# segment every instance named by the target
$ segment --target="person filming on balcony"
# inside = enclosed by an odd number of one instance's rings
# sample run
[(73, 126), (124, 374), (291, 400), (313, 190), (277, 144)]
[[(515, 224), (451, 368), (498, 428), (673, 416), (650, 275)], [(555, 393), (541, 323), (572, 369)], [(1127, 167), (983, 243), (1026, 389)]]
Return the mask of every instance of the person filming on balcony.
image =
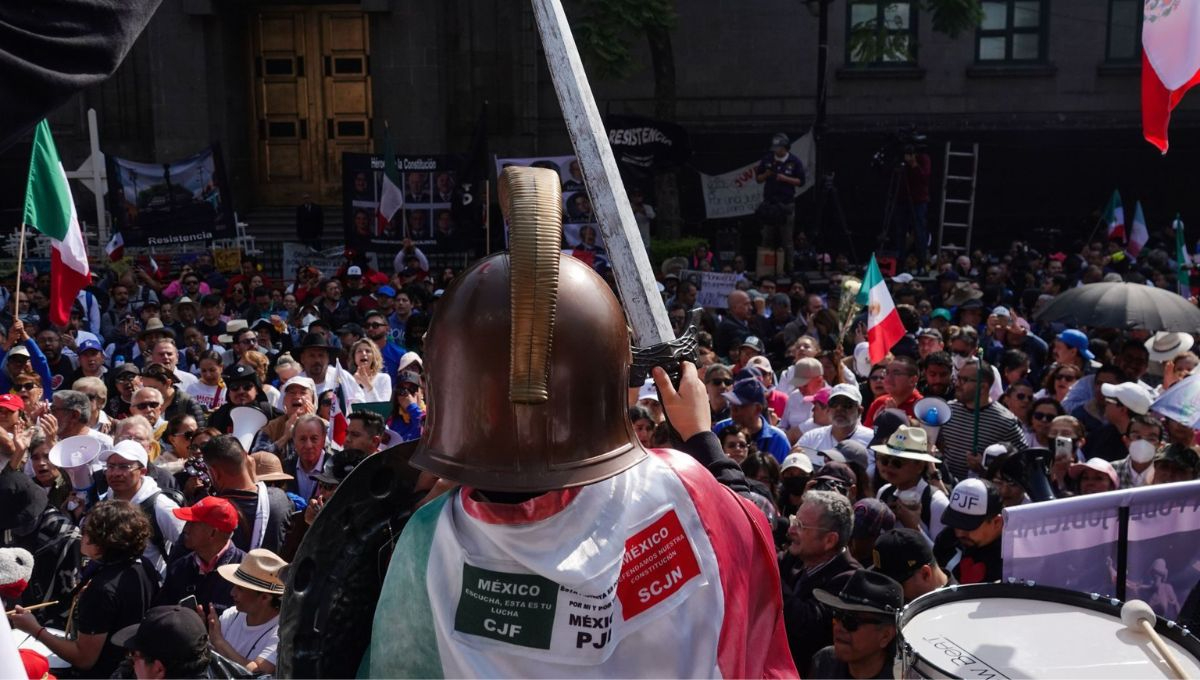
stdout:
[(783, 247), (789, 251), (793, 240), (796, 190), (805, 185), (805, 169), (800, 159), (790, 151), (790, 140), (785, 133), (777, 133), (772, 137), (770, 150), (759, 163), (755, 172), (756, 182), (763, 185), (763, 201), (757, 209), (757, 214), (763, 226), (762, 245), (773, 248)]

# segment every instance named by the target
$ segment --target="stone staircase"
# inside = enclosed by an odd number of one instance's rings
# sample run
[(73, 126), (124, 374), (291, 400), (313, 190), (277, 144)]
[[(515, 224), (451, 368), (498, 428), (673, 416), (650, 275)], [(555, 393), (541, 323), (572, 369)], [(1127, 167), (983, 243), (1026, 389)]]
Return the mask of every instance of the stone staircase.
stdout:
[[(246, 233), (256, 239), (256, 247), (261, 250), (260, 261), (267, 275), (278, 280), (288, 280), (292, 273), (281, 271), (283, 248), (284, 242), (298, 242), (295, 222), (296, 206), (264, 206), (253, 209), (245, 215), (239, 215), (239, 219), (247, 224)], [(323, 247), (331, 247), (344, 241), (343, 232), (343, 217), (341, 205), (322, 205), (325, 224), (322, 241)]]

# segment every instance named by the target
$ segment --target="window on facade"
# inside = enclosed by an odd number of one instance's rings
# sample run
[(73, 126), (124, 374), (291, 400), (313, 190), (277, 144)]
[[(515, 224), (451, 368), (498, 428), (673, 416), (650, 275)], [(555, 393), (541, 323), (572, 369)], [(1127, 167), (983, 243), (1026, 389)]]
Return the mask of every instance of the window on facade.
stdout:
[(1141, 53), (1140, 38), (1143, 20), (1143, 0), (1109, 0), (1108, 27), (1106, 50), (1106, 61), (1118, 63), (1139, 61)]
[(981, 3), (984, 16), (977, 33), (976, 59), (980, 62), (1033, 62), (1045, 60), (1046, 50), (1046, 0), (986, 0)]
[(847, 37), (847, 64), (857, 66), (916, 64), (917, 48), (917, 14), (915, 2), (897, 2), (886, 0), (851, 0), (848, 5)]

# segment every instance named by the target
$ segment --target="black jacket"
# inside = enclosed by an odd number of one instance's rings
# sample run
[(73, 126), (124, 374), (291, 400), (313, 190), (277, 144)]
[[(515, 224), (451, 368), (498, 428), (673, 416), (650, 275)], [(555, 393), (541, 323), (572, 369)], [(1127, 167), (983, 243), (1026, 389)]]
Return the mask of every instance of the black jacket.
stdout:
[(832, 608), (818, 601), (813, 595), (813, 589), (824, 588), (837, 575), (862, 568), (847, 550), (843, 550), (829, 562), (810, 573), (805, 571), (798, 561), (786, 552), (779, 568), (784, 585), (784, 623), (792, 655), (801, 677), (807, 677), (811, 661), (817, 651), (832, 643)]

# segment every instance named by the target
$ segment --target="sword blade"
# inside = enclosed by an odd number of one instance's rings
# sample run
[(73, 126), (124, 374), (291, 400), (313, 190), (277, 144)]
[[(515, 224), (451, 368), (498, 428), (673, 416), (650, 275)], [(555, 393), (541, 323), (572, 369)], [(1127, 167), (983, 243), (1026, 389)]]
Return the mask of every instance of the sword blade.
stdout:
[(619, 293), (637, 346), (646, 347), (672, 341), (675, 337), (621, 179), (614, 156), (565, 13), (559, 0), (532, 0), (538, 26), (552, 79), (614, 273)]

